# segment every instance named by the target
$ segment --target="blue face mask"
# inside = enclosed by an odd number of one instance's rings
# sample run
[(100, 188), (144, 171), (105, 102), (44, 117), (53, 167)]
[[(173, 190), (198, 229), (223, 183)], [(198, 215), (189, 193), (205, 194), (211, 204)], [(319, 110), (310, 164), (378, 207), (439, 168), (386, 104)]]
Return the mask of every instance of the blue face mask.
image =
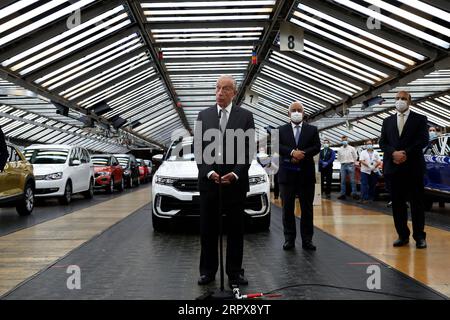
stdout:
[(431, 140), (437, 137), (437, 133), (433, 131), (430, 131), (429, 134), (429, 139)]
[(329, 144), (325, 144), (323, 145), (325, 149), (329, 148)]
[(348, 141), (342, 141), (342, 145), (344, 146), (348, 145)]
[(373, 145), (369, 144), (367, 145), (366, 146), (367, 151), (368, 150), (372, 150), (373, 149)]

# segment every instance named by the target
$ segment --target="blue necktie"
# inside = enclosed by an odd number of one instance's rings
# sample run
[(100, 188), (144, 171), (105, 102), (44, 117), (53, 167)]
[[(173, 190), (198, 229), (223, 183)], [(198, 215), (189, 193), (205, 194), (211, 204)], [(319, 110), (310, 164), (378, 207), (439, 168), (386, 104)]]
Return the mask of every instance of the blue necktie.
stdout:
[(296, 130), (295, 137), (296, 145), (298, 145), (300, 136), (300, 126), (296, 125), (298, 126), (295, 126)]

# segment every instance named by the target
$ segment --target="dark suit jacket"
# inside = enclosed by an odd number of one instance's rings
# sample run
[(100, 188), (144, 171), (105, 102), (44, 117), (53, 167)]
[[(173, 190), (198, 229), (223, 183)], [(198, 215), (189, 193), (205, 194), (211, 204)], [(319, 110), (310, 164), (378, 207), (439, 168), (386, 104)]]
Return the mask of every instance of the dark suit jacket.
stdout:
[[(383, 158), (383, 171), (385, 175), (394, 174), (400, 172), (406, 172), (413, 175), (423, 175), (425, 172), (425, 163), (422, 149), (427, 146), (429, 138), (427, 126), (427, 118), (424, 116), (411, 111), (406, 122), (401, 137), (398, 133), (397, 118), (396, 114), (384, 119), (381, 132), (381, 136), (379, 144), (384, 153)], [(392, 152), (405, 150), (407, 157), (407, 161), (399, 165), (393, 163)]]
[(8, 158), (9, 157), (6, 143), (4, 135), (0, 127), (0, 171), (4, 171), (3, 170), (7, 162)]
[[(291, 123), (279, 127), (279, 135), (280, 167), (278, 173), (279, 184), (304, 183), (310, 183), (314, 184), (316, 182), (315, 171), (314, 156), (320, 152), (321, 145), (317, 127), (308, 124), (303, 122), (298, 145), (296, 145), (293, 131)], [(299, 164), (295, 165), (291, 163), (291, 151), (296, 148), (305, 152), (305, 157)]]
[[(208, 164), (203, 161), (200, 164), (197, 160), (198, 171), (198, 185), (200, 191), (214, 190), (218, 187), (214, 182), (208, 179), (207, 175), (210, 171), (214, 171), (221, 175), (233, 172), (238, 176), (238, 180), (234, 182), (226, 188), (238, 191), (247, 192), (249, 189), (249, 181), (248, 172), (251, 162), (249, 159), (251, 150), (250, 149), (250, 140), (253, 145), (255, 140), (254, 131), (249, 139), (245, 138), (245, 163), (238, 164), (237, 144), (238, 140), (234, 138), (234, 159), (230, 164), (226, 160), (226, 146), (233, 141), (227, 141), (225, 134), (223, 143), (224, 149), (224, 164)], [(227, 123), (226, 129), (243, 129), (245, 131), (249, 129), (255, 129), (254, 121), (252, 113), (247, 110), (233, 104)], [(214, 128), (218, 130), (220, 120), (218, 114), (216, 105), (200, 112), (196, 121), (201, 121), (202, 124), (201, 129), (204, 134), (206, 130)], [(202, 141), (202, 155), (208, 145), (216, 141)], [(198, 122), (196, 123), (196, 136), (199, 129)]]

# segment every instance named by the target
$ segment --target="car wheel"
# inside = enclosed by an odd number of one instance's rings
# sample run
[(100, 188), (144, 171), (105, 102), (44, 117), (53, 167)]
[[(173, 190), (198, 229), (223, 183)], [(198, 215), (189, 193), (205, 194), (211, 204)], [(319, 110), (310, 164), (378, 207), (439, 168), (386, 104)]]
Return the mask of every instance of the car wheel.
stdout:
[(83, 193), (83, 196), (87, 199), (92, 199), (94, 195), (94, 184), (92, 179), (90, 180), (89, 189)]
[(70, 180), (66, 183), (64, 194), (59, 200), (60, 200), (61, 204), (67, 205), (71, 203), (72, 197), (72, 186)]
[(122, 177), (121, 181), (118, 187), (118, 191), (122, 192), (123, 191), (125, 186), (124, 185), (124, 178)]
[(31, 183), (28, 183), (25, 187), (23, 197), (18, 203), (16, 207), (16, 209), (17, 213), (21, 216), (27, 216), (31, 214), (34, 208), (34, 189)]
[(111, 177), (109, 187), (108, 185), (107, 192), (111, 194), (114, 192), (114, 185), (115, 187), (114, 179), (115, 178)]

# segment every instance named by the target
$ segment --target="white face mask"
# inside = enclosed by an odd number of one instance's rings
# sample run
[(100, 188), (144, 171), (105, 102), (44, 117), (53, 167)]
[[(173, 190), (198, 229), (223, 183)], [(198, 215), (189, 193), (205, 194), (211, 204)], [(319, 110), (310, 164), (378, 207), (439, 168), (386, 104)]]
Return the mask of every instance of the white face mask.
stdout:
[(290, 118), (293, 123), (297, 124), (301, 122), (302, 122), (303, 118), (303, 114), (299, 112), (291, 112)]
[(402, 113), (406, 111), (408, 109), (408, 105), (407, 101), (402, 100), (398, 100), (395, 102), (395, 106), (398, 111)]

